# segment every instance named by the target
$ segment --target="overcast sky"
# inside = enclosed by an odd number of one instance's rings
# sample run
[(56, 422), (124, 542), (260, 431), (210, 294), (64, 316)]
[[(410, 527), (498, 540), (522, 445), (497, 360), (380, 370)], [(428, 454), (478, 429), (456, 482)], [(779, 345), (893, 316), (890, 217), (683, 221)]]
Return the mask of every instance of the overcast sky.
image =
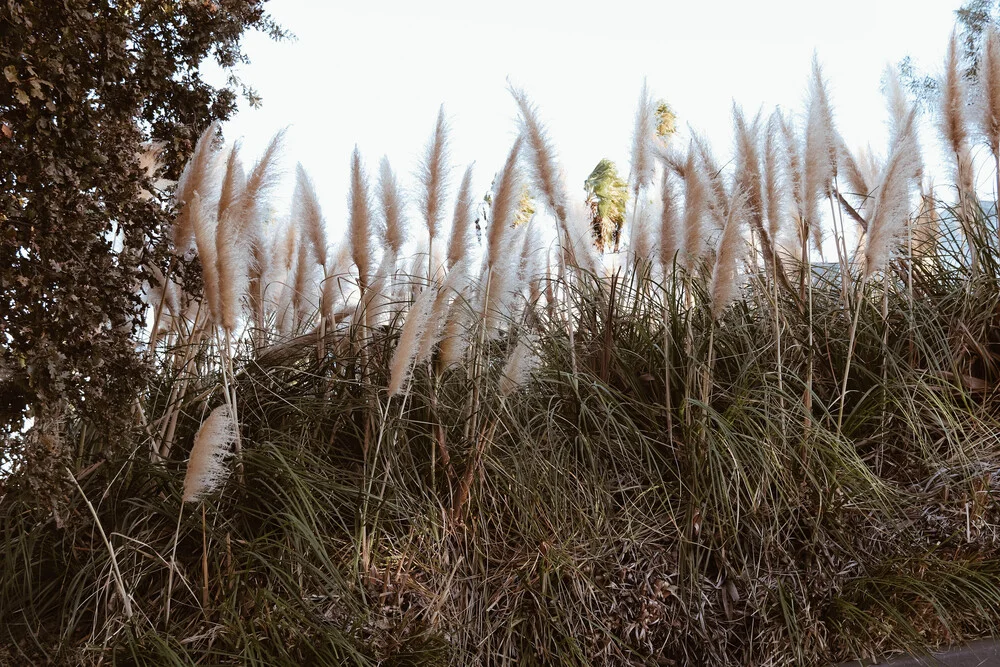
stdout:
[(239, 114), (223, 127), (227, 139), (243, 138), (245, 160), (252, 162), (275, 131), (289, 125), (284, 162), (289, 175), (299, 160), (313, 176), (334, 239), (345, 220), (350, 152), (358, 144), (371, 173), (384, 153), (409, 186), (442, 103), (450, 124), (453, 187), (465, 165), (475, 160), (475, 190), (485, 193), (515, 135), (516, 108), (507, 90), (508, 81), (525, 89), (538, 108), (559, 154), (572, 195), (583, 197), (582, 182), (600, 159), (608, 156), (626, 175), (634, 111), (644, 77), (654, 97), (671, 103), (681, 123), (707, 135), (721, 158), (730, 154), (732, 100), (751, 114), (761, 107), (768, 113), (777, 105), (796, 114), (802, 110), (814, 50), (827, 76), (838, 127), (851, 148), (868, 142), (884, 153), (886, 114), (879, 87), (884, 67), (909, 54), (924, 71), (939, 74), (959, 0), (844, 0), (821, 3), (804, 0), (612, 2), (559, 3), (518, 0), (500, 3), (430, 1), (330, 2), (322, 0), (272, 0), (267, 6), (275, 19), (298, 39), (277, 44), (258, 34), (247, 37), (244, 48), (254, 63), (241, 69), (241, 76), (263, 96), (263, 108), (254, 111), (242, 103)]

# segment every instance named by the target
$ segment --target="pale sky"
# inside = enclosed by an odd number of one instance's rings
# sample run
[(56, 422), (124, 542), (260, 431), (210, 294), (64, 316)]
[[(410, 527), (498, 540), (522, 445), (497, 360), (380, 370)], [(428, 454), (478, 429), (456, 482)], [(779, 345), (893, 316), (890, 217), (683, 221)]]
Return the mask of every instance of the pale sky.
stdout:
[(263, 108), (254, 111), (241, 104), (240, 112), (223, 128), (228, 141), (242, 136), (245, 160), (252, 162), (275, 131), (289, 125), (284, 162), (288, 175), (299, 160), (314, 178), (333, 242), (345, 227), (350, 153), (357, 143), (372, 174), (385, 153), (405, 184), (413, 188), (415, 171), (442, 103), (451, 127), (452, 196), (464, 166), (475, 160), (475, 190), (484, 194), (516, 134), (516, 107), (507, 90), (508, 81), (525, 89), (547, 126), (565, 172), (571, 195), (583, 198), (582, 182), (601, 158), (612, 158), (626, 176), (635, 109), (644, 77), (654, 98), (668, 100), (684, 129), (688, 125), (709, 137), (720, 159), (730, 156), (732, 101), (738, 101), (751, 116), (761, 106), (767, 114), (777, 105), (796, 114), (803, 109), (812, 54), (816, 51), (828, 82), (838, 128), (852, 149), (867, 142), (884, 154), (886, 111), (879, 87), (884, 67), (910, 54), (922, 70), (938, 75), (960, 0), (843, 0), (823, 3), (795, 0), (687, 2), (555, 2), (515, 0), (489, 4), (471, 1), (328, 2), (319, 0), (273, 0), (266, 5), (276, 21), (298, 37), (294, 42), (274, 43), (258, 33), (247, 37), (244, 48), (254, 63), (241, 69), (241, 76), (263, 96)]

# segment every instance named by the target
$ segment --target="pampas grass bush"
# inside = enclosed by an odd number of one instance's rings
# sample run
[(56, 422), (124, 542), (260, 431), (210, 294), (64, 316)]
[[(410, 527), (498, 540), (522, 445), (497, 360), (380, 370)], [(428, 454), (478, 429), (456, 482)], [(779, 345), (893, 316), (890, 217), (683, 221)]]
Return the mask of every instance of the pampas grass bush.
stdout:
[[(966, 108), (960, 49), (949, 46), (940, 123), (956, 197), (928, 187), (912, 102), (892, 76), (886, 84), (890, 140), (881, 161), (845, 146), (818, 59), (814, 61), (804, 110), (747, 115), (734, 104), (732, 152), (697, 135), (667, 143), (657, 139), (652, 91), (641, 92), (632, 141), (628, 253), (616, 265), (595, 253), (582, 191), (567, 185), (542, 113), (522, 90), (513, 90), (519, 132), (504, 164), (470, 166), (452, 191), (447, 122), (442, 108), (419, 164), (397, 173), (384, 157), (371, 183), (361, 147), (353, 151), (345, 210), (320, 210), (316, 187), (300, 166), (290, 208), (276, 214), (272, 188), (287, 170), (280, 132), (248, 173), (237, 145), (222, 146), (216, 125), (205, 130), (175, 191), (176, 225), (165, 242), (184, 274), (158, 277), (148, 296), (157, 323), (144, 345), (152, 365), (148, 386), (136, 397), (134, 431), (111, 434), (69, 414), (63, 436), (76, 444), (77, 516), (60, 528), (33, 502), (30, 485), (15, 472), (0, 490), (0, 661), (57, 664), (445, 665), (820, 664), (935, 648), (987, 635), (1000, 623), (1000, 402), (1000, 266), (996, 211), (983, 211), (968, 175), (979, 139), (997, 156), (998, 37), (989, 31), (982, 46), (983, 106)], [(837, 241), (836, 269), (815, 263), (824, 238)], [(344, 238), (327, 237), (332, 219), (343, 220)], [(479, 183), (497, 172), (488, 202)]]

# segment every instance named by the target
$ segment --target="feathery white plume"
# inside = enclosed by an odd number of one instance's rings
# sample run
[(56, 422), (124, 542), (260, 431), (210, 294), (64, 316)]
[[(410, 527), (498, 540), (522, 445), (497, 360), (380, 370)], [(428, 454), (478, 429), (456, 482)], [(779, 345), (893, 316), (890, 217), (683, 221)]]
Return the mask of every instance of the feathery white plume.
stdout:
[(327, 240), (324, 221), (320, 205), (312, 182), (303, 166), (299, 163), (296, 168), (296, 181), (293, 199), (293, 217), (305, 232), (313, 247), (316, 262), (325, 269), (327, 262)]
[(979, 122), (980, 130), (994, 156), (1000, 156), (1000, 36), (991, 20), (984, 35), (980, 61), (980, 74), (979, 78), (982, 88), (981, 108), (979, 115)]
[(487, 234), (487, 244), (485, 260), (487, 268), (491, 267), (500, 260), (506, 249), (504, 239), (517, 211), (517, 206), (521, 192), (520, 179), (517, 164), (523, 139), (520, 135), (512, 145), (503, 169), (497, 178), (493, 194), (493, 200)]
[(682, 232), (678, 215), (677, 197), (673, 183), (672, 168), (664, 163), (661, 176), (660, 193), (660, 221), (658, 257), (664, 276), (672, 274), (674, 261), (681, 248)]
[(237, 427), (227, 405), (220, 405), (211, 412), (209, 416), (202, 424), (196, 434), (188, 463), (183, 486), (182, 502), (191, 502), (198, 501), (218, 488), (225, 480), (228, 474), (226, 460), (230, 454), (230, 449), (237, 439)]
[(780, 129), (780, 113), (776, 110), (769, 119), (766, 127), (765, 134), (763, 162), (764, 166), (764, 194), (768, 233), (773, 246), (777, 246), (779, 242), (779, 237), (783, 230), (784, 215), (783, 210), (785, 203), (784, 191), (778, 159), (778, 133)]
[(729, 206), (729, 214), (718, 242), (711, 280), (710, 290), (712, 315), (716, 320), (720, 319), (725, 309), (733, 299), (737, 291), (737, 283), (738, 263), (745, 251), (746, 244), (741, 232), (742, 219), (746, 214), (745, 206), (746, 198), (745, 194), (739, 194)]
[(914, 126), (916, 110), (912, 108), (905, 122), (898, 133), (886, 164), (882, 180), (876, 192), (872, 209), (872, 215), (868, 227), (864, 270), (865, 276), (869, 276), (885, 267), (898, 240), (904, 235), (910, 212), (910, 193), (920, 161), (919, 149), (917, 145)]
[(438, 366), (439, 370), (445, 370), (459, 363), (468, 348), (469, 342), (469, 326), (471, 314), (467, 298), (461, 291), (451, 303), (441, 339)]
[(638, 193), (640, 189), (652, 183), (654, 179), (654, 160), (656, 133), (656, 108), (648, 90), (647, 83), (644, 79), (640, 95), (639, 103), (636, 111), (631, 154), (631, 171), (632, 189), (634, 193)]
[(469, 232), (474, 216), (471, 188), (472, 165), (469, 165), (464, 173), (458, 193), (456, 201), (447, 254), (447, 266), (450, 272), (464, 260), (468, 252), (470, 243)]
[(428, 235), (432, 245), (437, 235), (438, 228), (441, 218), (447, 178), (447, 130), (443, 106), (439, 110), (434, 134), (427, 147), (425, 158), (421, 165), (420, 178), (423, 188), (420, 205), (428, 230)]
[(521, 134), (525, 141), (531, 173), (537, 189), (542, 195), (545, 203), (560, 221), (565, 218), (566, 195), (561, 182), (560, 170), (556, 163), (555, 152), (547, 136), (547, 132), (538, 118), (537, 109), (531, 104), (523, 90), (510, 88), (519, 109)]
[(695, 149), (693, 143), (689, 148), (684, 168), (683, 176), (685, 183), (684, 231), (684, 259), (683, 266), (688, 273), (692, 273), (697, 268), (705, 249), (705, 240), (704, 219), (707, 195), (707, 189), (695, 162)]
[(534, 354), (532, 342), (527, 336), (521, 336), (508, 358), (502, 371), (502, 376), (500, 380), (500, 392), (502, 396), (508, 396), (528, 380), (531, 372), (539, 363), (538, 357)]
[(387, 157), (383, 157), (380, 163), (379, 192), (379, 200), (382, 215), (381, 230), (386, 249), (394, 254), (397, 259), (401, 254), (403, 245), (406, 240), (406, 223), (404, 217), (405, 200), (400, 186)]
[(804, 163), (804, 219), (816, 247), (820, 248), (822, 244), (822, 230), (820, 226), (819, 201), (830, 192), (837, 165), (836, 132), (834, 128), (832, 112), (818, 59), (814, 54), (812, 67), (806, 129)]
[(359, 272), (359, 286), (363, 292), (370, 280), (371, 249), (370, 245), (371, 223), (368, 183), (363, 168), (359, 149), (356, 145), (352, 154), (351, 167), (350, 214), (349, 229), (352, 259)]
[(964, 151), (967, 140), (967, 133), (964, 110), (966, 103), (966, 89), (964, 79), (961, 72), (957, 33), (953, 31), (948, 47), (945, 64), (945, 73), (942, 89), (941, 129), (950, 150), (956, 154), (961, 155)]
[(210, 123), (198, 140), (194, 150), (177, 183), (174, 199), (179, 211), (173, 227), (172, 240), (175, 254), (184, 255), (190, 248), (194, 239), (191, 217), (192, 198), (195, 192), (199, 193), (203, 206), (211, 197), (211, 193), (214, 188), (216, 163), (214, 144), (218, 130), (218, 121)]
[(217, 266), (216, 238), (216, 227), (213, 219), (208, 219), (204, 214), (199, 193), (195, 192), (191, 195), (190, 207), (191, 223), (202, 268), (205, 297), (209, 307), (209, 314), (214, 322), (220, 322), (220, 307), (219, 278)]
[(418, 351), (421, 338), (426, 328), (431, 315), (437, 291), (436, 287), (428, 286), (417, 297), (409, 310), (399, 338), (398, 343), (390, 364), (390, 381), (388, 389), (389, 396), (395, 396), (400, 392), (409, 377), (412, 367), (412, 362)]
[(276, 179), (275, 163), (284, 132), (279, 132), (273, 138), (261, 158), (244, 182), (236, 146), (231, 153), (219, 207), (220, 215), (216, 235), (216, 246), (219, 283), (221, 325), (230, 332), (236, 328), (242, 297), (246, 292), (249, 276), (248, 271), (252, 241), (258, 235), (259, 210)]

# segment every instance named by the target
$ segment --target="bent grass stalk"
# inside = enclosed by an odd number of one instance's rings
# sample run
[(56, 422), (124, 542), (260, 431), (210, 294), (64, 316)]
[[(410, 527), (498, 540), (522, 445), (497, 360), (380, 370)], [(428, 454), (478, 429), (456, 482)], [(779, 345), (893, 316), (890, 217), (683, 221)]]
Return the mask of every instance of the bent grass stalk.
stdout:
[(127, 619), (132, 620), (133, 614), (130, 597), (126, 591), (115, 551), (106, 534), (95, 509), (89, 500), (72, 471), (66, 466), (65, 471), (83, 498), (94, 520), (108, 553), (112, 566), (113, 576)]

